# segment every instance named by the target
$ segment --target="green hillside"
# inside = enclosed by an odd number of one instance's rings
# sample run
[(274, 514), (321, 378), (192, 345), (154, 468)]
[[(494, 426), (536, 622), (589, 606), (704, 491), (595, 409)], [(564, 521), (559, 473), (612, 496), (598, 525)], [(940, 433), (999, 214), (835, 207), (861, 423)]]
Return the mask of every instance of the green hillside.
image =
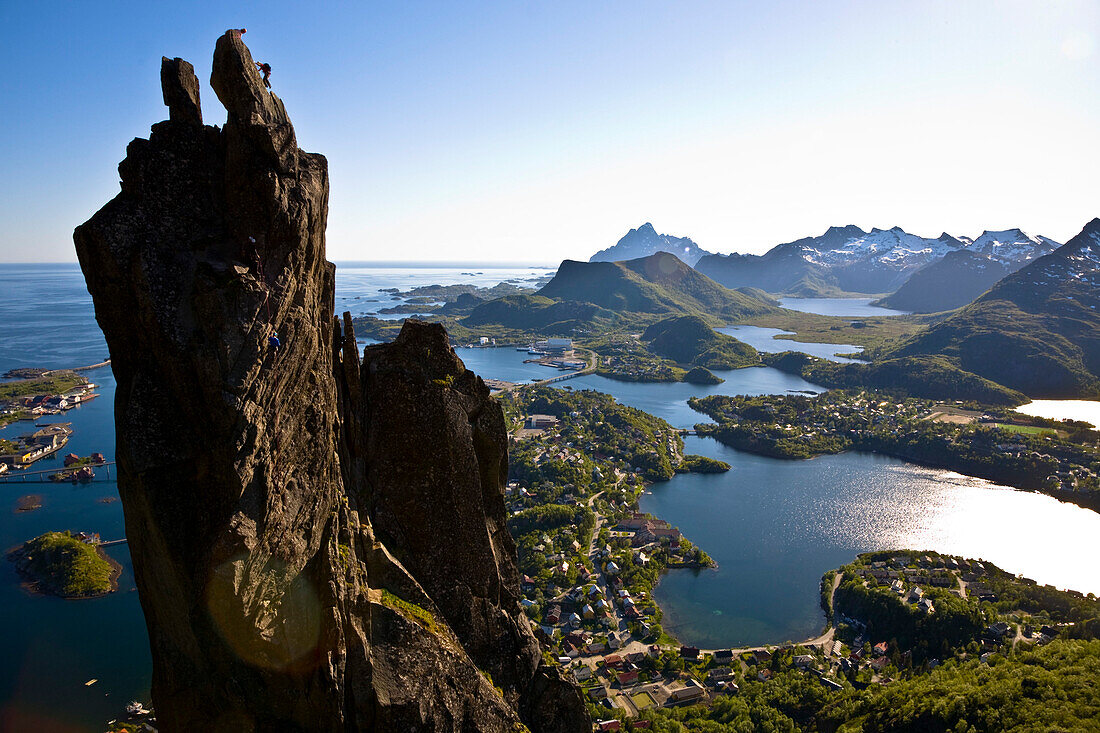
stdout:
[(917, 313), (932, 313), (952, 310), (966, 305), (980, 296), (1010, 272), (1008, 267), (986, 256), (963, 250), (948, 252), (943, 258), (914, 273), (896, 292), (875, 302), (876, 305)]
[(568, 335), (574, 328), (602, 322), (607, 323), (617, 320), (616, 314), (594, 304), (567, 300), (560, 301), (537, 295), (522, 294), (502, 297), (479, 305), (461, 322), (467, 327), (495, 324), (510, 328), (537, 330), (552, 334)]
[(591, 262), (563, 261), (554, 278), (537, 293), (549, 298), (593, 303), (603, 308), (617, 312), (697, 314), (718, 322), (738, 318), (769, 313), (778, 309), (775, 301), (759, 293), (730, 290), (689, 267), (672, 254), (660, 252), (648, 257), (620, 262)]
[(728, 335), (717, 333), (701, 317), (689, 315), (668, 318), (653, 324), (644, 332), (642, 339), (647, 342), (652, 352), (679, 363), (704, 367), (710, 369), (733, 369), (761, 364), (760, 357), (754, 348)]
[(766, 364), (825, 387), (844, 389), (863, 387), (888, 391), (900, 395), (936, 399), (973, 401), (988, 405), (1015, 406), (1028, 401), (1024, 395), (978, 375), (963, 370), (944, 357), (936, 356), (921, 356), (887, 359), (870, 363), (839, 363), (814, 357), (798, 352), (784, 352), (779, 354), (767, 354), (763, 357)]
[(719, 384), (725, 381), (725, 380), (715, 375), (704, 367), (696, 366), (689, 370), (683, 377), (683, 381), (691, 384), (708, 385)]
[(1062, 247), (998, 282), (990, 291), (949, 318), (906, 341), (882, 356), (889, 358), (936, 355), (962, 369), (1037, 398), (1100, 398), (1100, 219), (1095, 219), (1078, 235)]

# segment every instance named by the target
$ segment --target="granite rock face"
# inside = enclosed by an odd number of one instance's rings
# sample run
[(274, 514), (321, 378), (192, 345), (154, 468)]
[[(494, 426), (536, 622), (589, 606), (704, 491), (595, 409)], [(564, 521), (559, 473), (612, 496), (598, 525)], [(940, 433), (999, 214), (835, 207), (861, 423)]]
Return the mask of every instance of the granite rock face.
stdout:
[(122, 192), (74, 232), (78, 256), (111, 352), (115, 377), (118, 480), (138, 590), (148, 626), (154, 666), (153, 699), (163, 731), (518, 731), (565, 733), (591, 729), (580, 692), (545, 663), (519, 602), (515, 549), (505, 524), (502, 484), (508, 467), (503, 415), (480, 378), (464, 368), (439, 326), (409, 320), (394, 343), (370, 347), (360, 359), (349, 318), (334, 320), (334, 266), (324, 258), (329, 179), (325, 157), (300, 150), (283, 102), (264, 88), (239, 34), (230, 30), (217, 41), (211, 84), (229, 116), (223, 128), (203, 126), (194, 68), (180, 59), (163, 59), (161, 78), (170, 120), (154, 125), (149, 140), (135, 139), (119, 167)]

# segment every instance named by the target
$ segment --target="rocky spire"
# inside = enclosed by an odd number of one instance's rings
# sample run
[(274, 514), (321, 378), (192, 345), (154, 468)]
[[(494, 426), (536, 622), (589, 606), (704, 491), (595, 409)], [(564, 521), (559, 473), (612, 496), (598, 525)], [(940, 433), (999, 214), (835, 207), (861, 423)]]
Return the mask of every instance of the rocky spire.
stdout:
[(118, 386), (115, 407), (119, 488), (138, 590), (147, 621), (154, 665), (153, 698), (162, 730), (450, 730), (568, 732), (590, 729), (580, 693), (541, 661), (538, 645), (520, 608), (514, 546), (506, 529), (502, 490), (507, 461), (503, 416), (482, 381), (457, 359), (442, 327), (409, 321), (395, 343), (370, 348), (360, 361), (349, 319), (334, 320), (334, 266), (325, 259), (328, 177), (325, 157), (299, 150), (283, 103), (263, 87), (240, 34), (231, 30), (217, 41), (211, 84), (229, 115), (223, 128), (203, 126), (194, 69), (182, 59), (162, 60), (162, 83), (170, 120), (154, 125), (149, 140), (134, 139), (121, 166), (122, 192), (73, 233), (77, 251), (111, 355)]
[(164, 104), (169, 107), (170, 120), (174, 122), (189, 123), (202, 126), (202, 120), (198, 79), (195, 75), (193, 66), (188, 62), (179, 58), (170, 59), (162, 56), (161, 79)]

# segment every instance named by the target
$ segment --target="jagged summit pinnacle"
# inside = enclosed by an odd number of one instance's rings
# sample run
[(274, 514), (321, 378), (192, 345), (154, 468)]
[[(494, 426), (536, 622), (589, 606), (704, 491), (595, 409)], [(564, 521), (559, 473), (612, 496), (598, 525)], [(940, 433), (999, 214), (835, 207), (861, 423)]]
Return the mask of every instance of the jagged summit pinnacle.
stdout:
[(250, 124), (284, 124), (289, 123), (285, 108), (277, 96), (264, 86), (250, 52), (238, 31), (230, 30), (220, 37), (216, 43), (210, 81), (211, 86), (229, 114), (230, 120)]
[(200, 98), (200, 88), (192, 64), (180, 58), (169, 59), (162, 56), (161, 79), (164, 104), (169, 107), (170, 121), (199, 125), (203, 125)]
[(117, 385), (115, 413), (118, 483), (138, 591), (148, 627), (153, 666), (152, 695), (161, 731), (516, 731), (525, 725), (535, 733), (580, 733), (591, 729), (580, 692), (543, 661), (529, 622), (520, 607), (514, 543), (507, 531), (502, 481), (507, 469), (507, 438), (500, 406), (451, 350), (442, 327), (409, 321), (393, 344), (374, 346), (360, 359), (349, 320), (334, 320), (334, 266), (324, 258), (329, 184), (325, 157), (299, 150), (283, 102), (264, 88), (238, 32), (229, 31), (216, 42), (211, 84), (229, 114), (223, 127), (204, 126), (194, 69), (183, 59), (162, 59), (161, 78), (170, 119), (153, 125), (149, 139), (133, 140), (119, 169), (122, 191), (73, 233), (77, 252), (110, 352)]
[(647, 222), (635, 229), (631, 229), (614, 245), (598, 252), (590, 258), (590, 262), (606, 262), (630, 260), (649, 256), (659, 252), (667, 252), (675, 255), (690, 266), (709, 253), (702, 249), (689, 238), (657, 233), (652, 223)]

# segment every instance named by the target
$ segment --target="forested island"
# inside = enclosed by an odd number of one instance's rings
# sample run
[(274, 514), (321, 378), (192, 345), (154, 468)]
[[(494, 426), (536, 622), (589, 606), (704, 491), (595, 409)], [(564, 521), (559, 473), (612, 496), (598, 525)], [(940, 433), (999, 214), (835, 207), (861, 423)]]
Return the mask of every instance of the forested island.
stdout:
[(979, 405), (970, 405), (978, 410), (965, 410), (959, 405), (912, 398), (899, 398), (867, 390), (833, 390), (814, 397), (798, 395), (775, 395), (755, 397), (712, 396), (688, 400), (691, 406), (712, 418), (716, 423), (696, 425), (699, 434), (712, 436), (730, 447), (774, 457), (800, 459), (852, 450), (872, 451), (937, 468), (943, 468), (1028, 490), (1040, 491), (1100, 511), (1100, 434), (1083, 423), (1060, 423)]
[(104, 552), (97, 542), (87, 541), (67, 531), (46, 533), (28, 541), (8, 554), (9, 560), (14, 562), (17, 572), (26, 582), (26, 587), (34, 592), (57, 596), (68, 599), (79, 599), (99, 597), (118, 590), (117, 581), (121, 573), (121, 566)]

